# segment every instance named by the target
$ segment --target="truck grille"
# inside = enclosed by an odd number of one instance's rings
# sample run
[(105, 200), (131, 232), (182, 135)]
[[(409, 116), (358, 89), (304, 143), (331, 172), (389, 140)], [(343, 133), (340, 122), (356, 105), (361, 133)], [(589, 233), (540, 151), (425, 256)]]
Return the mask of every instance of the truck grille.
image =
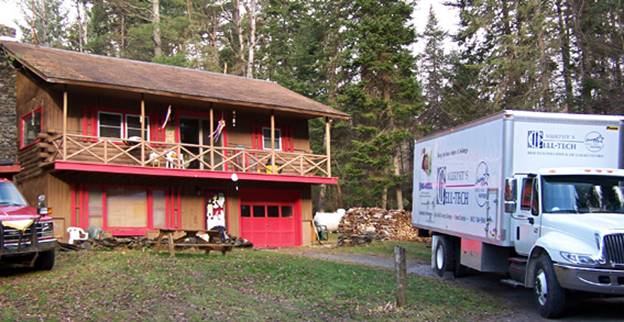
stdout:
[[(18, 244), (20, 241), (20, 232), (14, 228), (3, 227), (3, 240), (5, 245)], [(32, 225), (22, 234), (21, 241), (21, 245), (25, 246), (30, 244), (32, 231)], [(35, 226), (36, 227), (37, 239), (40, 239), (45, 236), (51, 236), (51, 231), (43, 232), (43, 223), (36, 223)]]
[(612, 234), (604, 236), (604, 246), (607, 262), (612, 263), (610, 264), (624, 265), (624, 233), (620, 233), (618, 234)]

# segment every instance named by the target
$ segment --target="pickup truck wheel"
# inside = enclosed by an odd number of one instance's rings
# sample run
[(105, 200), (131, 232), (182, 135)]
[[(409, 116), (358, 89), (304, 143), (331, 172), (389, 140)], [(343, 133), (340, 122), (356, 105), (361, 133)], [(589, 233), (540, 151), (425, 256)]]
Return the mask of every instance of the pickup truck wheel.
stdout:
[(445, 272), (449, 271), (453, 268), (452, 253), (451, 245), (446, 237), (440, 237), (435, 248), (433, 257), (434, 263), (433, 267), (434, 271), (438, 276), (443, 277)]
[(560, 317), (563, 313), (565, 308), (566, 296), (565, 291), (559, 284), (556, 277), (551, 260), (547, 255), (542, 255), (536, 264), (535, 277), (534, 298), (540, 315), (545, 318), (555, 318)]
[(38, 255), (37, 259), (35, 260), (34, 267), (35, 270), (50, 270), (54, 267), (55, 261), (55, 253), (54, 249), (49, 251), (41, 252)]

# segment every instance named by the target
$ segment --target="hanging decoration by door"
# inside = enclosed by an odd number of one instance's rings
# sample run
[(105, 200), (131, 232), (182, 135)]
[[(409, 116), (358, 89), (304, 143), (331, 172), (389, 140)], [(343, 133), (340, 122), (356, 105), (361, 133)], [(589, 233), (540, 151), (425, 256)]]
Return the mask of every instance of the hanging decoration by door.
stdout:
[(226, 124), (225, 120), (221, 119), (222, 120), (219, 120), (216, 128), (212, 134), (213, 137), (215, 142), (217, 142), (226, 126)]
[(207, 222), (206, 224), (208, 231), (216, 227), (221, 227), (225, 228), (225, 194), (222, 192), (211, 192), (208, 197), (206, 208), (206, 218)]

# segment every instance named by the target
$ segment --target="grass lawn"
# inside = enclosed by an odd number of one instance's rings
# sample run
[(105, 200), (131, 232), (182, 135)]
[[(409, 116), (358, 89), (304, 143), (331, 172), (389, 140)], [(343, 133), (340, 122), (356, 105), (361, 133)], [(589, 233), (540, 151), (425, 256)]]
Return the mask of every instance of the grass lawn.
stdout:
[(57, 257), (57, 266), (51, 272), (30, 272), (0, 271), (0, 320), (208, 320), (395, 320), (399, 319), (422, 320), (477, 320), (501, 311), (502, 302), (480, 291), (461, 288), (442, 280), (415, 276), (409, 276), (408, 306), (403, 309), (392, 308), (394, 280), (393, 272), (361, 266), (329, 262), (271, 252), (248, 250), (238, 250), (226, 255), (180, 254), (173, 260), (167, 254), (133, 251), (62, 253)]
[[(327, 249), (329, 252), (336, 253), (358, 254), (388, 257), (394, 256), (394, 247), (397, 245), (404, 247), (406, 250), (407, 259), (412, 260), (416, 260), (425, 263), (429, 263), (431, 259), (431, 247), (427, 243), (407, 241), (373, 241), (372, 243), (358, 246), (348, 246), (331, 248)], [(330, 239), (326, 243), (337, 243), (337, 234), (330, 234)]]

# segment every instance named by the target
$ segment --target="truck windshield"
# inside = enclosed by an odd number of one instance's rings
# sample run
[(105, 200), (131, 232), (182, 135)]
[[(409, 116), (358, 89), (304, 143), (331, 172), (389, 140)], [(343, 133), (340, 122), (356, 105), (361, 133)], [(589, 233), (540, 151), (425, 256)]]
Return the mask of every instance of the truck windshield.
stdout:
[(17, 189), (11, 182), (0, 182), (0, 206), (26, 206), (27, 204), (20, 192)]
[(544, 213), (624, 213), (624, 177), (590, 175), (568, 176), (543, 176), (543, 192), (542, 196)]

